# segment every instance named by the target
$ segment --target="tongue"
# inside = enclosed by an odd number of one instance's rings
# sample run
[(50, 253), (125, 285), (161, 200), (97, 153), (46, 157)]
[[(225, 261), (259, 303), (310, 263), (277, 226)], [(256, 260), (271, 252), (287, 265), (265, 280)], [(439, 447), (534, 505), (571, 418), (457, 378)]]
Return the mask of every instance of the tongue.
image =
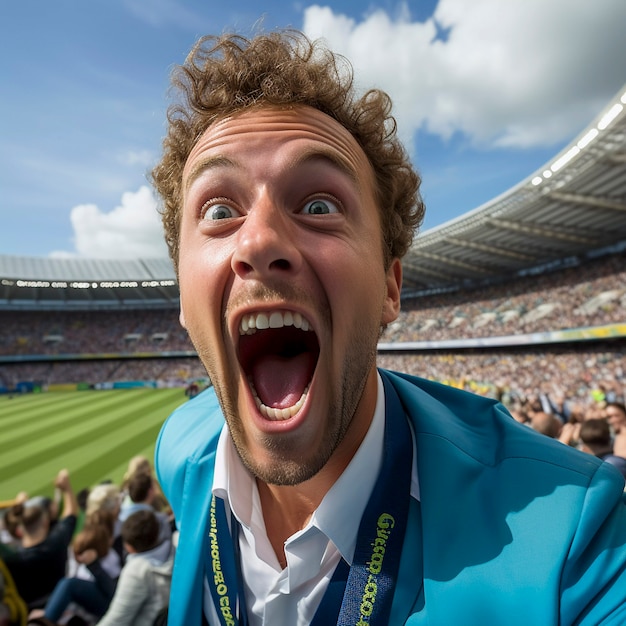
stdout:
[(265, 355), (257, 359), (252, 368), (252, 378), (254, 386), (259, 397), (266, 406), (274, 408), (286, 408), (294, 405), (300, 398), (311, 377), (311, 358), (309, 353), (304, 352), (292, 357), (285, 357), (273, 354)]

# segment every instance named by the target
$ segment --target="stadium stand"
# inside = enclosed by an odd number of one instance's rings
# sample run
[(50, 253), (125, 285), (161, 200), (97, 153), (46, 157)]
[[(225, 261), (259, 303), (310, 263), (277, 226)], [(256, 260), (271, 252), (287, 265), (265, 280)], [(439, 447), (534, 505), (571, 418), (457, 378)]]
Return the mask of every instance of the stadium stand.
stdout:
[[(379, 346), (381, 364), (478, 389), (500, 389), (510, 367), (514, 378), (506, 386), (517, 396), (537, 394), (547, 381), (558, 386), (560, 374), (583, 362), (585, 391), (568, 386), (567, 393), (590, 397), (600, 383), (624, 389), (624, 373), (620, 364), (626, 333), (626, 88), (621, 91), (577, 138), (549, 163), (503, 195), (457, 219), (419, 235), (404, 262), (403, 313), (386, 331)], [(177, 318), (178, 294), (175, 273), (167, 259), (108, 260), (90, 259), (44, 259), (0, 256), (0, 388), (6, 391), (73, 385), (102, 386), (121, 384), (183, 385), (205, 375)], [(541, 355), (526, 371), (514, 364), (528, 361), (529, 354)]]
[[(576, 445), (581, 422), (590, 418), (608, 419), (603, 407), (609, 402), (624, 402), (626, 377), (626, 97), (624, 88), (581, 135), (543, 168), (506, 193), (470, 213), (419, 236), (404, 261), (403, 310), (398, 320), (383, 332), (379, 346), (379, 364), (502, 399), (516, 419), (532, 425), (547, 412), (559, 419), (558, 439), (569, 445)], [(11, 393), (39, 390), (149, 386), (179, 386), (197, 390), (197, 381), (209, 381), (178, 319), (178, 291), (174, 271), (167, 259), (108, 260), (88, 259), (44, 259), (0, 256), (0, 392)], [(613, 452), (626, 459), (626, 438), (617, 431)], [(4, 518), (2, 546), (10, 530)]]

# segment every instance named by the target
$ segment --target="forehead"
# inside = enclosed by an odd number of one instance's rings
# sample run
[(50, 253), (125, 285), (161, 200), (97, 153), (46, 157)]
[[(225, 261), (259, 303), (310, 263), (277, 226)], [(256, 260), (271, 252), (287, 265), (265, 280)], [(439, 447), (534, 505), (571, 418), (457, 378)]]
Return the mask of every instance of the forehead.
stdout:
[(614, 406), (610, 406), (605, 409), (607, 415), (624, 416), (626, 416), (626, 414), (622, 411), (620, 407)]
[(329, 159), (362, 184), (372, 185), (374, 174), (368, 159), (356, 140), (346, 128), (329, 116), (314, 108), (300, 105), (289, 108), (276, 107), (267, 105), (252, 109), (216, 121), (204, 131), (190, 152), (183, 171), (183, 184), (187, 188), (205, 167), (213, 163), (216, 157), (224, 156), (232, 159), (252, 157), (260, 151), (276, 153), (278, 160), (283, 156), (286, 160), (297, 161), (298, 156), (314, 157), (318, 155)]

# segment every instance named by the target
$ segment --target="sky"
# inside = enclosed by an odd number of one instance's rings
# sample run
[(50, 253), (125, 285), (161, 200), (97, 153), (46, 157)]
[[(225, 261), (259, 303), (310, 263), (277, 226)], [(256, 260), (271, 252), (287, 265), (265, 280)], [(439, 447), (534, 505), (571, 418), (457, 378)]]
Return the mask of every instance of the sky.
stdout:
[(358, 88), (380, 87), (391, 95), (400, 136), (423, 179), (422, 192), (427, 207), (423, 232), (480, 206), (533, 174), (583, 131), (626, 82), (626, 1), (620, 0), (431, 0), (391, 1), (334, 0), (325, 4), (268, 0), (214, 1), (210, 0), (2, 0), (0, 10), (0, 254), (43, 257), (127, 258), (167, 256), (155, 199), (147, 174), (159, 158), (165, 127), (170, 69), (183, 61), (195, 41), (202, 35), (236, 31), (247, 36), (261, 29), (296, 27), (314, 38), (323, 37), (331, 48), (351, 60)]

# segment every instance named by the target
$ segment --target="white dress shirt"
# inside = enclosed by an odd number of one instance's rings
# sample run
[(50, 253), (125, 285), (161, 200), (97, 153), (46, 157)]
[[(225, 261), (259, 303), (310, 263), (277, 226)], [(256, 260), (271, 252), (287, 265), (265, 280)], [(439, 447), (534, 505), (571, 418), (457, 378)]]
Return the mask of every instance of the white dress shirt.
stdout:
[[(250, 626), (308, 626), (313, 618), (338, 563), (342, 557), (348, 564), (352, 563), (360, 521), (378, 476), (382, 461), (385, 418), (385, 404), (383, 382), (378, 374), (378, 390), (376, 407), (370, 428), (355, 455), (343, 473), (327, 493), (305, 527), (291, 536), (285, 543), (286, 568), (282, 569), (267, 536), (259, 495), (254, 477), (243, 467), (226, 427), (222, 431), (216, 452), (213, 494), (225, 500), (230, 507), (241, 526), (239, 535), (243, 576), (245, 583), (245, 598)], [(220, 624), (205, 577), (204, 586), (204, 610), (210, 624)], [(413, 454), (411, 496), (419, 500), (415, 453)]]

